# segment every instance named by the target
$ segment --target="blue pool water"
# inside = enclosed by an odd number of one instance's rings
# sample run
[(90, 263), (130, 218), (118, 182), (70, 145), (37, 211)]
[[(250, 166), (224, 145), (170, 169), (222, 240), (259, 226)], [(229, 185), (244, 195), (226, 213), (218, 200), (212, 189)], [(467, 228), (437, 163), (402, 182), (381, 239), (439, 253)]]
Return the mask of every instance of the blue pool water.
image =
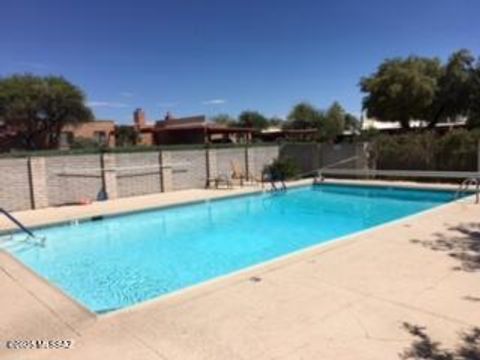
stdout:
[(36, 230), (38, 234), (47, 237), (46, 247), (13, 247), (9, 249), (17, 258), (92, 310), (98, 312), (105, 312), (121, 308), (214, 278), (310, 246), (321, 243), (434, 207), (452, 200), (454, 196), (452, 192), (410, 190), (394, 188), (374, 188), (351, 186), (323, 185), (293, 189), (281, 194), (259, 194), (114, 217), (72, 225), (55, 226)]

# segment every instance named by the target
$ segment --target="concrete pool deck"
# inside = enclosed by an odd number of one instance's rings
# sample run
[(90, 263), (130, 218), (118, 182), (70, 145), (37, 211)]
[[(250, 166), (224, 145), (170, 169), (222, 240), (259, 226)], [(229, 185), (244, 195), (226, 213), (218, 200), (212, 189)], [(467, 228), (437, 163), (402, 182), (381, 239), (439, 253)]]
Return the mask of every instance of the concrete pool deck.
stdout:
[[(480, 205), (474, 205), (472, 199), (466, 199), (334, 242), (303, 251), (257, 267), (123, 310), (100, 316), (92, 314), (33, 273), (5, 252), (0, 251), (0, 358), (5, 359), (222, 359), (396, 359), (401, 351), (413, 340), (400, 326), (405, 321), (427, 327), (429, 334), (449, 345), (456, 343), (459, 332), (480, 325), (480, 277), (465, 257), (453, 257), (448, 254), (457, 249), (464, 251), (472, 241), (480, 241)], [(54, 208), (14, 213), (26, 224), (32, 226), (116, 213), (251, 192), (251, 188), (231, 190), (190, 190), (118, 200), (84, 206)], [(73, 348), (68, 350), (12, 350), (6, 348), (5, 341), (16, 340), (52, 340), (60, 339), (73, 341)], [(393, 184), (374, 181), (367, 184)], [(1, 221), (0, 230), (8, 225)]]

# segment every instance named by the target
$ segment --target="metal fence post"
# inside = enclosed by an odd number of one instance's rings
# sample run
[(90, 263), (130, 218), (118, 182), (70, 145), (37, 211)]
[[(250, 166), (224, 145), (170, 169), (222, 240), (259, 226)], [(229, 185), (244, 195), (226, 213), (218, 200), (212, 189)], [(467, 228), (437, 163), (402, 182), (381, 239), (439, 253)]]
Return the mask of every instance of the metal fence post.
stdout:
[(477, 172), (479, 172), (480, 174), (480, 140), (478, 140), (477, 143)]
[(247, 180), (249, 180), (250, 174), (249, 156), (249, 147), (247, 142), (246, 141), (244, 151), (245, 151), (244, 155), (245, 167), (245, 172)]
[(49, 202), (48, 198), (47, 183), (47, 178), (45, 158), (41, 157), (28, 157), (27, 164), (27, 168), (29, 191), (31, 209), (43, 208), (48, 206)]

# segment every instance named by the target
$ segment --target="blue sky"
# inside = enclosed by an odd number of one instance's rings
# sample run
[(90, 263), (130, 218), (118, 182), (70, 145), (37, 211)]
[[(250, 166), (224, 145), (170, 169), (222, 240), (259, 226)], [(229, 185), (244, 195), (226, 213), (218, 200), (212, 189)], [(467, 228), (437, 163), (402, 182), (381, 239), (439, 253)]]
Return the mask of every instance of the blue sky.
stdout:
[(324, 109), (336, 99), (350, 112), (359, 113), (362, 104), (358, 84), (361, 76), (370, 74), (384, 58), (414, 54), (445, 58), (455, 49), (468, 48), (480, 56), (480, 1), (476, 0), (311, 0), (284, 1), (280, 0), (174, 0), (170, 1), (140, 0), (2, 0), (2, 20), (0, 24), (0, 77), (17, 72), (31, 72), (41, 74), (60, 74), (77, 84), (87, 93), (89, 102), (98, 118), (129, 122), (134, 107), (143, 107), (150, 119), (159, 119), (168, 110), (178, 115), (229, 113), (235, 115), (246, 109), (258, 110), (270, 116), (285, 116), (295, 102), (306, 100)]

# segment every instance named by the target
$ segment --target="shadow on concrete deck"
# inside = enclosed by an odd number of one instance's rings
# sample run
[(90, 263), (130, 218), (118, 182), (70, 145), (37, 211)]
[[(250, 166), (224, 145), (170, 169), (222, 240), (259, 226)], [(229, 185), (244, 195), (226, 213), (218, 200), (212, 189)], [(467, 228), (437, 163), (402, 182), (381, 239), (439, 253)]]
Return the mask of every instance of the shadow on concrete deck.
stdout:
[[(465, 332), (459, 334), (460, 341), (454, 349), (447, 349), (443, 347), (441, 343), (431, 338), (427, 333), (425, 327), (404, 323), (402, 327), (415, 338), (409, 348), (405, 349), (403, 353), (399, 354), (400, 359), (451, 360), (480, 360), (480, 327), (475, 327)], [(480, 223), (476, 223), (470, 222), (448, 227), (448, 232), (434, 234), (434, 239), (425, 240), (415, 239), (410, 240), (413, 243), (418, 244), (435, 251), (444, 251), (451, 257), (457, 260), (459, 264), (453, 268), (453, 270), (470, 272), (480, 271)], [(464, 300), (480, 303), (480, 297), (468, 295), (463, 297)]]
[(456, 347), (453, 350), (444, 348), (441, 343), (432, 339), (426, 332), (425, 327), (404, 323), (403, 325), (404, 329), (412, 335), (415, 339), (409, 348), (405, 349), (403, 353), (399, 354), (400, 359), (406, 360), (409, 359), (414, 359), (418, 360), (422, 359), (429, 360), (480, 360), (480, 328), (474, 328), (469, 331), (460, 334), (460, 341)]
[(449, 227), (447, 233), (434, 233), (434, 240), (422, 240), (416, 239), (410, 240), (414, 243), (418, 243), (435, 251), (444, 251), (459, 262), (458, 267), (453, 268), (456, 270), (460, 270), (469, 272), (480, 271), (480, 223), (463, 223), (458, 225)]

